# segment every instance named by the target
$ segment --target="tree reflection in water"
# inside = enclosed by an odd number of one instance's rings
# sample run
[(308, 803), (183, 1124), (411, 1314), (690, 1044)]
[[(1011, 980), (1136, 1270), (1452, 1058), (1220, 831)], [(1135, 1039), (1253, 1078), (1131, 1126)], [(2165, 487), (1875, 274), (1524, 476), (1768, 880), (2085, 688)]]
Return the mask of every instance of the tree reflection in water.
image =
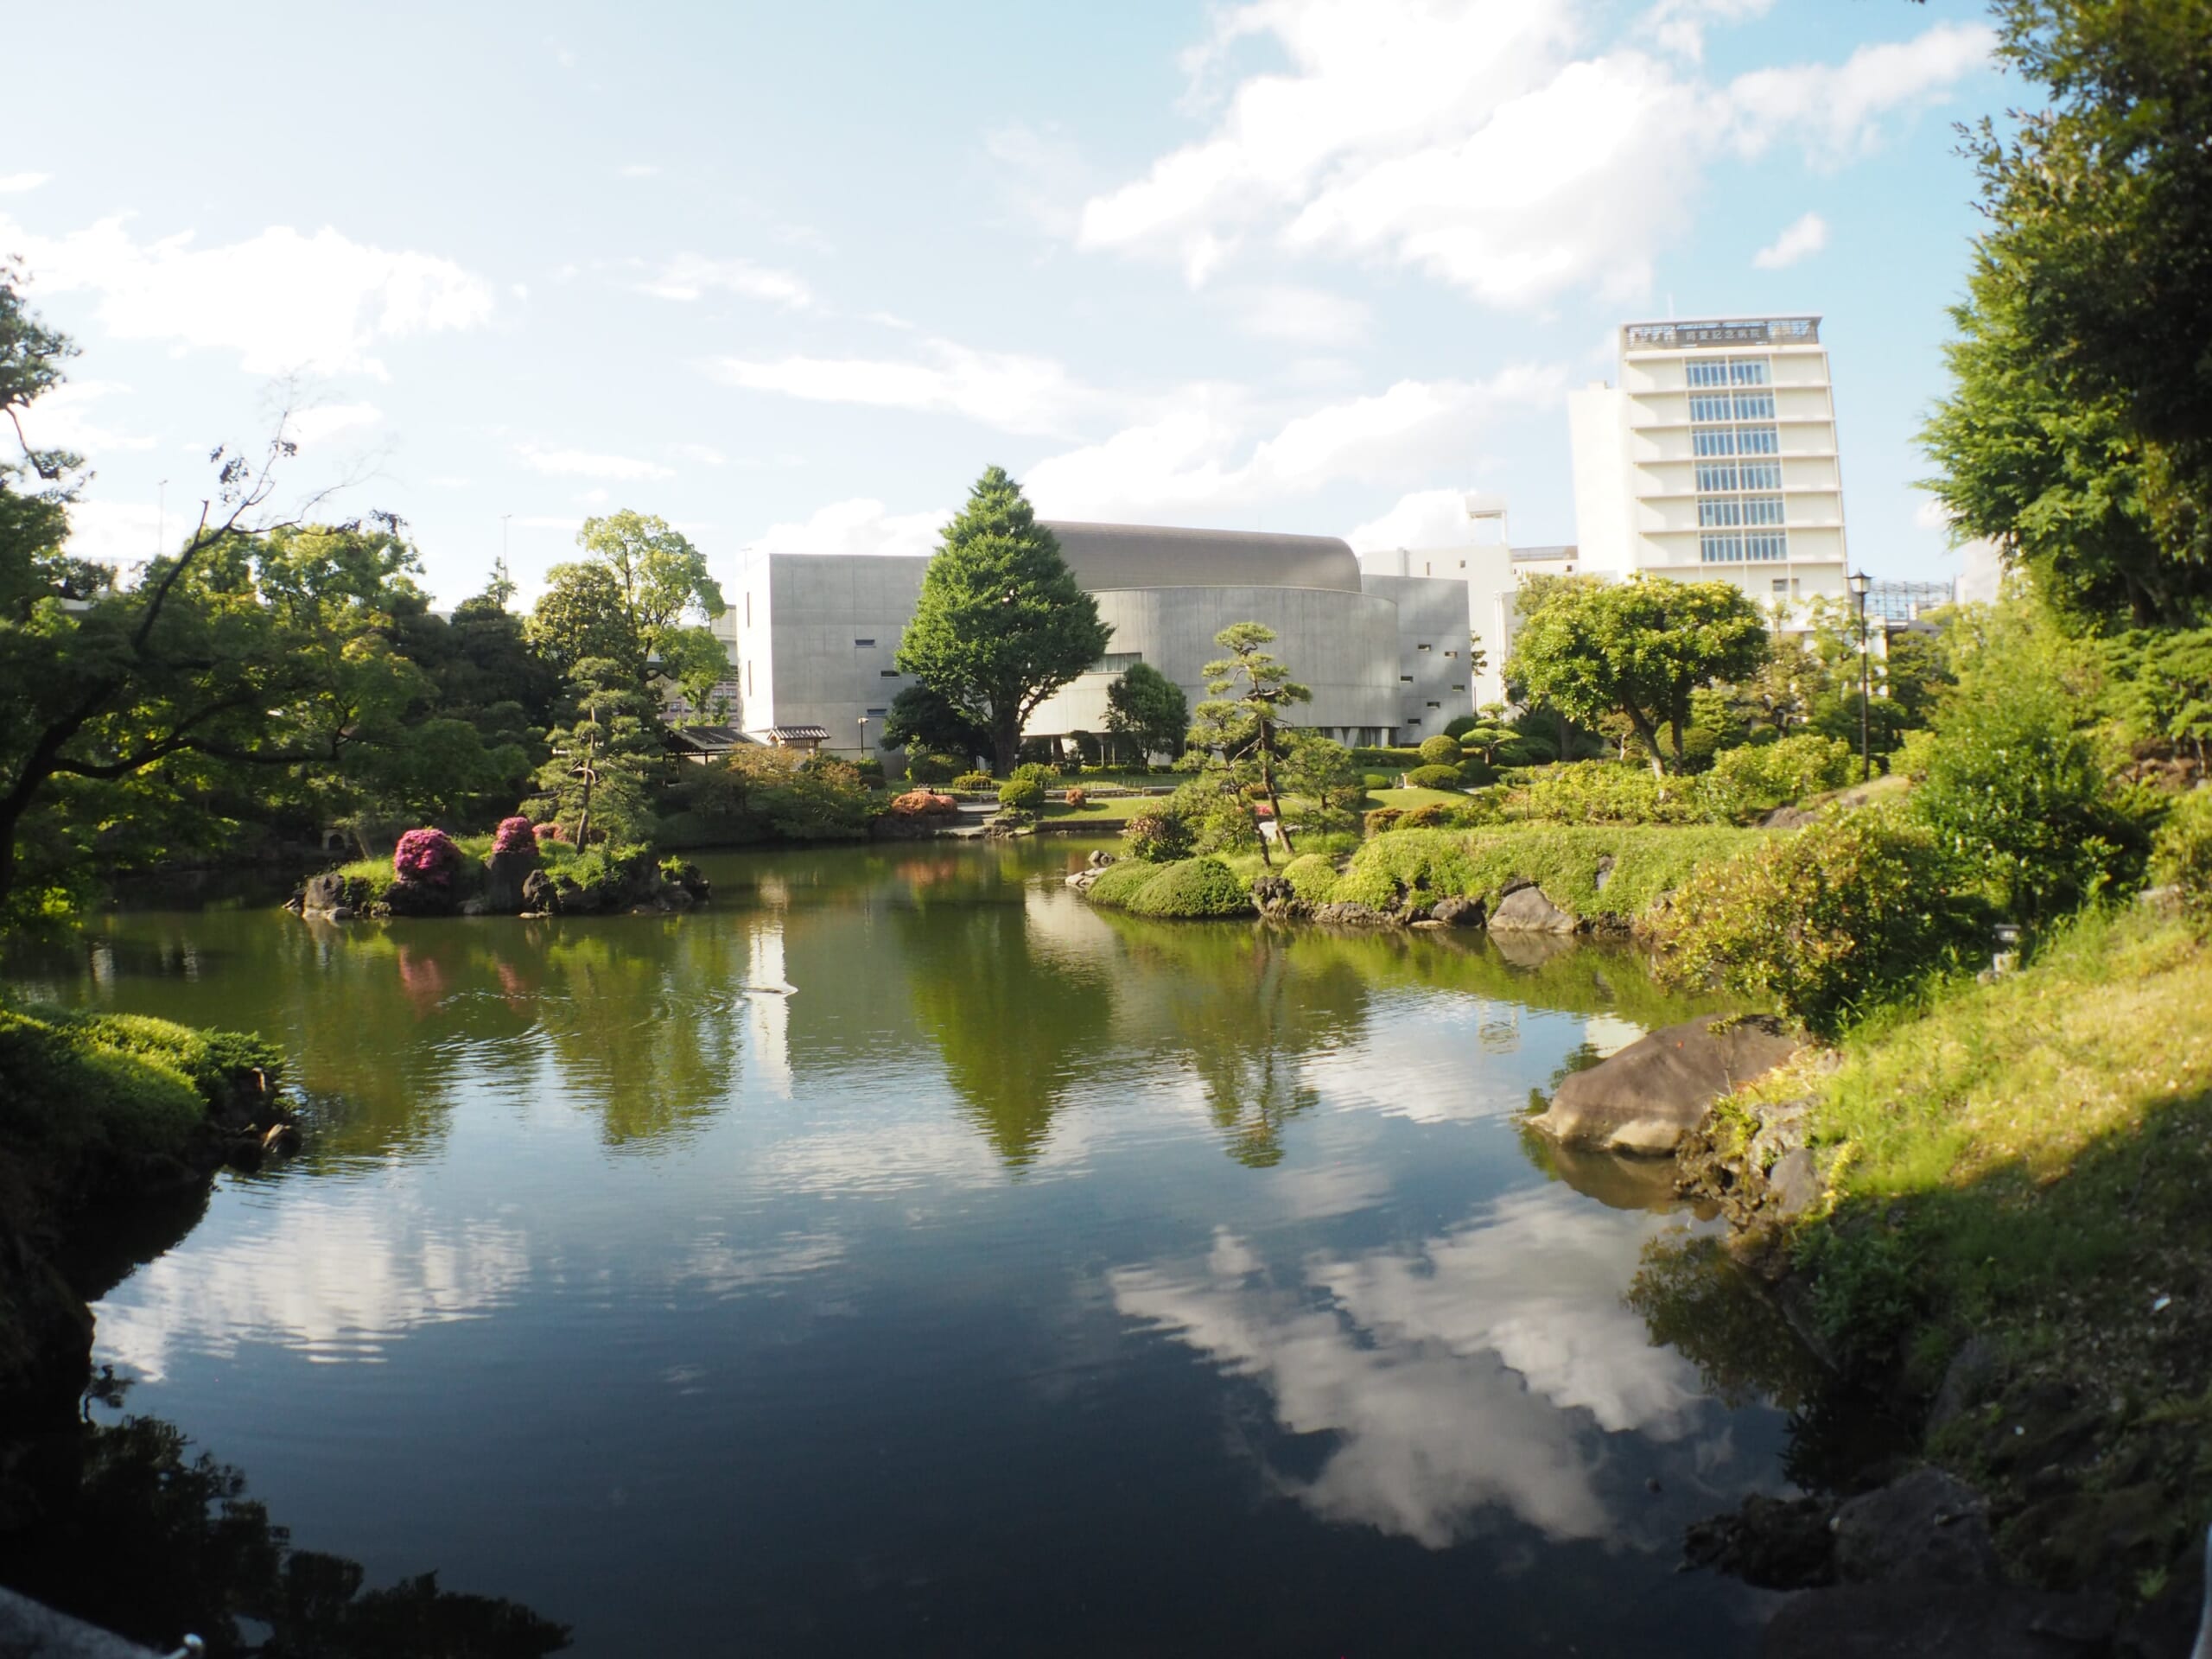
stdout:
[(17, 1468), (28, 1477), (0, 1530), (0, 1580), (24, 1594), (166, 1651), (188, 1632), (201, 1637), (212, 1655), (318, 1659), (536, 1659), (569, 1646), (569, 1630), (509, 1599), (442, 1590), (433, 1572), (366, 1591), (360, 1564), (336, 1555), (292, 1548), (286, 1529), (272, 1524), (263, 1503), (247, 1496), (243, 1472), (200, 1453), (174, 1425), (152, 1417), (127, 1417), (111, 1426), (89, 1423), (30, 1444)]

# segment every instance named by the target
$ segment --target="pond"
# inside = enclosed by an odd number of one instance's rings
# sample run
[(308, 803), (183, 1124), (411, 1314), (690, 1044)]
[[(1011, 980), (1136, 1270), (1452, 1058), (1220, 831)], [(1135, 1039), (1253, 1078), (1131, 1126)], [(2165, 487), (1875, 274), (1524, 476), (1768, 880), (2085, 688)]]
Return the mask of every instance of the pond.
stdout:
[(1692, 1228), (1656, 1170), (1548, 1154), (1516, 1125), (1533, 1090), (1686, 1009), (1655, 991), (1632, 952), (1429, 933), (1354, 937), (1236, 924), (1145, 924), (1091, 910), (1061, 885), (1086, 848), (1042, 840), (993, 848), (949, 842), (711, 856), (713, 907), (678, 918), (321, 925), (259, 909), (117, 916), (62, 955), (15, 963), (14, 988), (44, 999), (258, 1030), (286, 1045), (307, 1109), (303, 1155), (257, 1175), (224, 1175), (203, 1208), (103, 1274), (96, 1359), (127, 1384), (94, 1420), (157, 1419), (241, 1474), (293, 1545), (357, 1560), (373, 1586), (435, 1570), (440, 1587), (509, 1599), (572, 1628), (575, 1653), (1748, 1654), (1775, 1599), (1676, 1567), (1684, 1524), (1785, 1482), (1786, 1414), (1658, 1341), (1624, 1299), (1647, 1244)]

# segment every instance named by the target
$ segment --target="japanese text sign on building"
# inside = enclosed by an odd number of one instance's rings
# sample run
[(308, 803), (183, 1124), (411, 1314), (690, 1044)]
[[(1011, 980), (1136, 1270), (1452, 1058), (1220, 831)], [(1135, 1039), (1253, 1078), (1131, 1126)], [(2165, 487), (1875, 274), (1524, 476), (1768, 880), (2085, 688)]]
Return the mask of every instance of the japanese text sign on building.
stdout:
[(1626, 325), (1623, 332), (1626, 349), (1682, 349), (1719, 346), (1817, 343), (1819, 318), (1796, 318), (1653, 322)]

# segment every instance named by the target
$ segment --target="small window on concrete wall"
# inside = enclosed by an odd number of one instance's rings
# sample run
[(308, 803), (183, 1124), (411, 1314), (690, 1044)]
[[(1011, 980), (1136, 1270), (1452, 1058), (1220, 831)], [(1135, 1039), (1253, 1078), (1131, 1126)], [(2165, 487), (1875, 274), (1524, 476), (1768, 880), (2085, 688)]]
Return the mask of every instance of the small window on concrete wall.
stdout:
[(898, 677), (899, 671), (893, 669), (880, 670), (880, 677)]
[(875, 647), (876, 642), (874, 639), (856, 639), (853, 641), (855, 649), (872, 649)]
[(1440, 702), (1432, 701), (1427, 702), (1426, 706), (1430, 709), (1440, 709)]
[(1414, 677), (1410, 675), (1402, 675), (1400, 677), (1402, 683), (1414, 683)]

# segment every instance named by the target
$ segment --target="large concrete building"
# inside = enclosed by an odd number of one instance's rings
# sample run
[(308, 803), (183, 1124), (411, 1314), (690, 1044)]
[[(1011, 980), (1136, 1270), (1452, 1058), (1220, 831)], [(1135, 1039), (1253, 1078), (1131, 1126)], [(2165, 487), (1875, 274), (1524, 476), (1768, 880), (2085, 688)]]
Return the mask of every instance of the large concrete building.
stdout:
[[(1234, 622), (1260, 621), (1277, 634), (1271, 650), (1313, 694), (1297, 723), (1351, 745), (1419, 740), (1472, 708), (1463, 582), (1414, 577), (1367, 580), (1346, 543), (1329, 537), (1050, 521), (1067, 563), (1113, 633), (1101, 661), (1037, 708), (1026, 729), (1033, 736), (1105, 730), (1107, 686), (1131, 664), (1143, 661), (1179, 686), (1193, 706), (1206, 696), (1203, 665), (1222, 656), (1214, 636)], [(891, 664), (918, 600), (927, 560), (900, 556), (790, 554), (750, 550), (732, 593), (741, 727), (750, 734), (813, 743), (840, 753), (880, 753), (881, 721), (897, 692), (911, 683)]]
[(1618, 385), (1598, 385), (1569, 396), (1578, 537), (1584, 571), (1614, 579), (1645, 573), (1688, 580), (1729, 579), (1761, 604), (1799, 605), (1816, 595), (1844, 598), (1847, 560), (1838, 444), (1828, 362), (1815, 316), (1629, 323), (1620, 330)]

